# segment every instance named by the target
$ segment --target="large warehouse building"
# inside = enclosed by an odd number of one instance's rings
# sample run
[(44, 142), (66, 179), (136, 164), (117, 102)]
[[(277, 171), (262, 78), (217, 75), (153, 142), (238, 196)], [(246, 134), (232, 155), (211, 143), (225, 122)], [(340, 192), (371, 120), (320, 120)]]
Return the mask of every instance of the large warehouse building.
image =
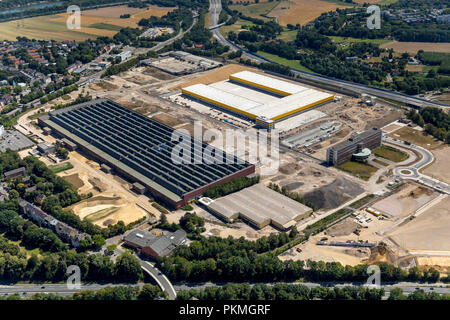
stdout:
[(182, 93), (187, 96), (203, 102), (250, 119), (258, 123), (262, 127), (270, 129), (274, 128), (276, 123), (297, 114), (311, 109), (334, 99), (333, 95), (274, 78), (248, 71), (242, 71), (229, 76), (229, 80), (224, 83), (218, 83), (207, 85), (201, 84), (197, 84), (183, 88)]
[(201, 198), (199, 202), (206, 206), (208, 210), (215, 214), (227, 222), (233, 222), (234, 219), (240, 218), (248, 222), (257, 228), (261, 229), (270, 224), (282, 230), (289, 229), (302, 219), (310, 215), (314, 210), (261, 184), (257, 184), (252, 186), (225, 196), (215, 200), (207, 198)]
[[(221, 151), (186, 135), (182, 142), (172, 141), (172, 134), (174, 129), (137, 113), (107, 99), (98, 99), (89, 102), (53, 111), (38, 120), (40, 125), (47, 126), (60, 135), (77, 144), (78, 149), (92, 155), (118, 172), (145, 187), (154, 197), (158, 198), (177, 209), (197, 197), (210, 187), (238, 177), (249, 175), (255, 173), (255, 166), (223, 152), (223, 164), (205, 163), (195, 164), (193, 159), (203, 158), (210, 152), (204, 153), (206, 148)], [(190, 141), (190, 155), (191, 159), (190, 163), (176, 164), (172, 159), (172, 149), (180, 143), (189, 143), (185, 141)]]
[(381, 146), (382, 142), (382, 130), (377, 128), (373, 128), (359, 134), (355, 134), (346, 140), (336, 144), (332, 146), (327, 149), (327, 163), (334, 165), (339, 165), (348, 161), (353, 158), (351, 157), (366, 158), (370, 155), (370, 151), (376, 148)]

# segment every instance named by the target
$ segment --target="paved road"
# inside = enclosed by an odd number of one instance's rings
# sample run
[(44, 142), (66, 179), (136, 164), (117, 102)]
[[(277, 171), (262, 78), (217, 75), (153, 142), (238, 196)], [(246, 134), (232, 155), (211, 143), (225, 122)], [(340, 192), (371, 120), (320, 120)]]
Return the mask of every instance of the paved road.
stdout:
[[(64, 296), (68, 296), (80, 291), (89, 290), (97, 291), (106, 287), (123, 286), (138, 286), (142, 288), (143, 284), (129, 284), (125, 283), (121, 284), (114, 283), (104, 284), (82, 284), (79, 289), (69, 289), (66, 284), (26, 284), (4, 285), (0, 285), (0, 296), (6, 296), (14, 294), (19, 294), (22, 296), (30, 296), (37, 293), (52, 293)], [(390, 291), (396, 288), (401, 288), (404, 294), (409, 294), (419, 289), (423, 289), (426, 292), (435, 292), (439, 294), (450, 294), (450, 286), (442, 284), (431, 284), (409, 283), (399, 283), (397, 284), (390, 284), (382, 285), (388, 296)], [(201, 283), (179, 284), (175, 285), (175, 289), (179, 291), (180, 290), (199, 289), (214, 286), (222, 286), (226, 283), (212, 283)], [(359, 286), (363, 284), (343, 283), (339, 284), (329, 283), (303, 283), (295, 282), (290, 284), (304, 285), (310, 288), (322, 286), (325, 287), (336, 287), (341, 288), (347, 286)], [(266, 285), (274, 285), (277, 283), (266, 283)], [(171, 297), (173, 300), (175, 297)]]
[(411, 165), (407, 166), (400, 166), (393, 169), (393, 174), (398, 177), (404, 180), (411, 180), (419, 183), (434, 189), (437, 191), (445, 193), (450, 195), (450, 185), (438, 180), (423, 174), (419, 172), (420, 169), (426, 166), (431, 163), (434, 159), (433, 154), (429, 151), (419, 146), (411, 144), (412, 145), (406, 145), (401, 141), (396, 140), (387, 137), (383, 137), (384, 141), (394, 145), (413, 150), (421, 154), (422, 158), (417, 162)]
[[(387, 284), (380, 286), (386, 290), (386, 296), (388, 296), (390, 291), (396, 288), (401, 288), (404, 294), (409, 294), (419, 289), (422, 289), (426, 292), (435, 292), (441, 294), (450, 294), (450, 286), (442, 284), (432, 284), (410, 283), (398, 283), (396, 284)], [(288, 284), (304, 285), (310, 288), (322, 286), (325, 287), (336, 287), (340, 288), (348, 286), (359, 286), (364, 285), (360, 283), (356, 284), (352, 283), (342, 283), (338, 284), (332, 283), (308, 283), (294, 282)], [(225, 285), (225, 283), (201, 283), (179, 284), (175, 285), (176, 290), (180, 290), (199, 289), (218, 285), (219, 286)], [(274, 285), (277, 283), (264, 283), (267, 285)], [(250, 285), (254, 285), (251, 282)]]
[[(144, 260), (142, 260), (139, 256), (135, 255), (139, 260), (141, 266), (144, 271), (145, 272), (153, 278), (158, 285), (162, 290), (167, 292), (170, 300), (174, 300), (176, 297), (176, 292), (174, 288), (168, 279), (165, 275), (161, 273), (161, 271), (148, 262)], [(120, 254), (124, 252), (122, 248), (118, 246), (115, 251)]]
[(110, 283), (108, 284), (82, 284), (79, 289), (69, 289), (66, 284), (26, 284), (4, 285), (0, 285), (0, 296), (6, 296), (14, 294), (19, 294), (22, 296), (29, 296), (38, 293), (52, 293), (57, 294), (63, 296), (67, 296), (72, 295), (76, 292), (87, 290), (91, 290), (96, 291), (100, 290), (106, 287), (120, 286), (124, 286), (128, 285), (133, 286), (138, 286), (142, 287), (144, 284), (128, 284), (124, 283), (120, 284), (114, 283), (115, 284)]

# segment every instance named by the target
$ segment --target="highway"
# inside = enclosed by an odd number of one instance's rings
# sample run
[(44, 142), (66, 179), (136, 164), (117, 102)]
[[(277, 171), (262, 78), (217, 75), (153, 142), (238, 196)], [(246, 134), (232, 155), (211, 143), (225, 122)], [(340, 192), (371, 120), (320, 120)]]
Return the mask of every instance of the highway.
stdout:
[(409, 145), (404, 144), (404, 142), (393, 139), (385, 136), (383, 139), (386, 142), (400, 147), (410, 149), (415, 151), (421, 154), (421, 159), (415, 163), (410, 165), (395, 167), (393, 170), (393, 175), (404, 180), (411, 180), (429, 187), (434, 189), (439, 192), (450, 194), (450, 185), (421, 173), (420, 174), (420, 169), (428, 165), (433, 162), (434, 158), (433, 154), (429, 151), (419, 146), (413, 144)]
[[(80, 289), (69, 289), (65, 283), (58, 284), (26, 284), (0, 285), (0, 296), (8, 296), (14, 294), (19, 294), (20, 296), (27, 297), (31, 296), (37, 293), (52, 293), (64, 296), (70, 296), (79, 291), (90, 290), (97, 291), (106, 287), (123, 286), (138, 286), (142, 289), (143, 283), (137, 284), (118, 283), (99, 284), (93, 283), (80, 285)], [(421, 289), (427, 292), (435, 292), (439, 294), (450, 294), (450, 286), (442, 284), (409, 283), (403, 282), (402, 283), (392, 284), (382, 284), (381, 287), (385, 289), (386, 293), (385, 297), (389, 296), (389, 292), (396, 288), (402, 289), (403, 293), (407, 295), (419, 289)], [(309, 288), (317, 287), (321, 286), (331, 288), (336, 287), (341, 288), (347, 286), (360, 286), (364, 284), (360, 283), (338, 283), (340, 284), (330, 283), (293, 282), (288, 284), (304, 285)], [(214, 286), (222, 286), (227, 283), (213, 283), (210, 282), (206, 283), (178, 284), (174, 286), (177, 291), (181, 290), (198, 289)], [(267, 285), (272, 286), (278, 283), (264, 283)], [(250, 285), (254, 285), (256, 283), (249, 283)], [(170, 299), (175, 299), (175, 297), (170, 297)]]

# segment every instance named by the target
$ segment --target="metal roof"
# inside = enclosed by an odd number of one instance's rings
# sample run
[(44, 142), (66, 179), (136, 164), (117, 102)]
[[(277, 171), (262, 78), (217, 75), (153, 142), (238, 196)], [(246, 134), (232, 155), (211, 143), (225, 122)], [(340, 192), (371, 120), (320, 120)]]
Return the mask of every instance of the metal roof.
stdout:
[[(292, 92), (274, 101), (263, 103), (251, 100), (243, 96), (239, 90), (233, 90), (232, 85), (238, 87), (242, 84), (236, 84), (232, 82), (228, 82), (226, 91), (212, 86), (201, 84), (193, 85), (182, 89), (182, 92), (189, 95), (202, 100), (231, 110), (245, 115), (254, 119), (258, 118), (276, 121), (284, 117), (333, 99), (333, 95), (309, 88), (303, 87), (273, 78), (246, 71), (230, 75), (230, 80), (238, 74), (238, 78), (247, 79), (252, 79), (264, 86), (270, 86), (275, 87), (279, 90)], [(281, 87), (281, 83), (286, 86)]]
[(275, 92), (284, 95), (290, 95), (304, 91), (309, 89), (305, 87), (285, 81), (248, 71), (243, 71), (230, 75), (230, 79), (243, 82), (248, 84), (257, 86), (267, 90)]
[[(184, 195), (248, 168), (252, 165), (218, 149), (214, 148), (217, 152), (221, 152), (223, 163), (215, 164), (210, 152), (204, 152), (206, 147), (211, 147), (189, 136), (184, 136), (181, 142), (173, 140), (174, 129), (126, 108), (112, 101), (105, 99), (98, 99), (90, 102), (65, 108), (50, 112), (48, 120), (41, 119), (47, 124), (77, 143), (130, 175), (141, 182), (166, 196), (176, 203)], [(178, 164), (172, 160), (172, 151), (175, 146), (183, 146), (184, 143), (191, 148), (190, 163)], [(197, 164), (193, 161), (199, 157), (203, 161)], [(211, 160), (212, 165), (205, 161)], [(228, 159), (234, 159), (232, 164)]]

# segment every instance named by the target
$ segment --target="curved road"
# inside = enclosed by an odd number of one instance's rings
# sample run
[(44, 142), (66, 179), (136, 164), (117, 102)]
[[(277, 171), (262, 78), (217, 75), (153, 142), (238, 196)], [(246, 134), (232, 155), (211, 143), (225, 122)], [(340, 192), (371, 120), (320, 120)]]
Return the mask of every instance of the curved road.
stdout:
[(430, 177), (419, 172), (420, 169), (428, 165), (433, 162), (434, 158), (433, 154), (429, 151), (419, 146), (411, 144), (412, 145), (407, 145), (400, 141), (387, 137), (383, 137), (383, 141), (404, 148), (413, 150), (421, 154), (422, 157), (419, 161), (408, 166), (400, 166), (393, 169), (393, 175), (405, 180), (412, 180), (419, 183), (434, 189), (440, 192), (450, 194), (450, 185), (436, 179)]

